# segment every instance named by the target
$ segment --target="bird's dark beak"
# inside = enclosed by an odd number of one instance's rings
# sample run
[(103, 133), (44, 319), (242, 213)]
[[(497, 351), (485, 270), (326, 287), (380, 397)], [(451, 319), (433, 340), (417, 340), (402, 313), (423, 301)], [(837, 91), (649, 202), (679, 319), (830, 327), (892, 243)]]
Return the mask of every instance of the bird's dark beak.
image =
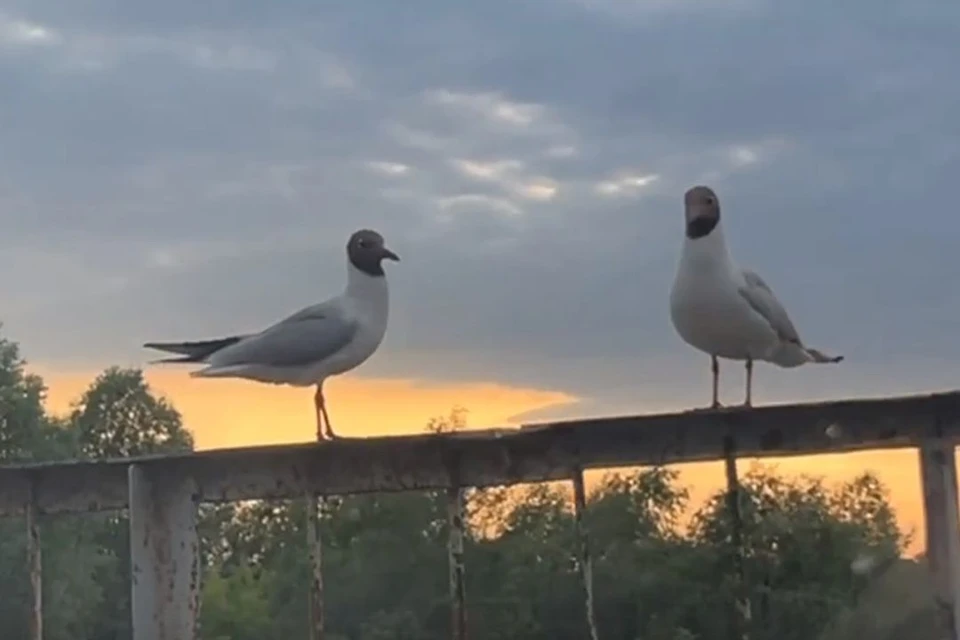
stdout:
[(399, 262), (400, 258), (393, 252), (385, 247), (382, 247), (382, 258), (391, 260)]
[(707, 212), (703, 207), (695, 206), (691, 206), (687, 208), (685, 214), (686, 220), (688, 224), (693, 222), (706, 216)]
[(686, 228), (686, 234), (688, 238), (695, 239), (703, 237), (711, 233), (719, 221), (719, 217), (715, 212), (708, 209), (700, 208), (688, 210)]
[(698, 206), (696, 207), (692, 207), (687, 211), (686, 218), (688, 224), (707, 224), (712, 221), (717, 217), (715, 211), (707, 207)]

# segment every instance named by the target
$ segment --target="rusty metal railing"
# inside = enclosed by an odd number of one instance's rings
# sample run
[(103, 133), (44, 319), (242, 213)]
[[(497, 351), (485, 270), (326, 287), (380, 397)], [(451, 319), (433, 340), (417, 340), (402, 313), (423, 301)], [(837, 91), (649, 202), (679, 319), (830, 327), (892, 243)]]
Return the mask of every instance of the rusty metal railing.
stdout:
[[(43, 638), (40, 515), (129, 508), (133, 640), (195, 640), (200, 589), (200, 556), (197, 520), (199, 503), (275, 498), (309, 498), (307, 525), (316, 607), (311, 607), (311, 630), (317, 640), (323, 637), (322, 551), (315, 496), (432, 489), (446, 490), (452, 639), (466, 640), (468, 627), (466, 573), (463, 555), (466, 488), (561, 480), (573, 483), (576, 555), (583, 596), (585, 627), (591, 640), (600, 640), (595, 615), (584, 470), (722, 459), (726, 461), (729, 505), (737, 547), (739, 502), (736, 457), (781, 456), (888, 448), (919, 447), (930, 563), (947, 638), (960, 640), (960, 519), (958, 515), (954, 444), (960, 437), (960, 392), (944, 394), (576, 421), (508, 430), (476, 431), (225, 450), (119, 460), (0, 467), (0, 516), (25, 515), (32, 604), (28, 614), (31, 640)], [(742, 596), (738, 607), (741, 629), (749, 622), (749, 602)]]

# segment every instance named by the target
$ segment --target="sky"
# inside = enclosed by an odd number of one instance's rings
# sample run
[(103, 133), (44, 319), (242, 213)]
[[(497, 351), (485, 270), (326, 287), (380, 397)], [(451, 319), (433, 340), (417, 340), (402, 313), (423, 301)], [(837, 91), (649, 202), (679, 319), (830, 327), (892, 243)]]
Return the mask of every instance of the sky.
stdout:
[[(759, 271), (783, 300), (808, 344), (847, 356), (840, 366), (756, 370), (754, 397), (758, 403), (910, 393), (955, 387), (960, 303), (953, 246), (960, 231), (953, 195), (960, 166), (960, 88), (954, 80), (960, 40), (960, 5), (927, 0), (778, 3), (767, 0), (527, 0), (368, 2), (118, 2), (103, 0), (5, 0), (0, 6), (0, 187), (0, 315), (4, 329), (51, 385), (51, 402), (61, 402), (107, 365), (145, 366), (147, 340), (203, 338), (254, 330), (341, 290), (344, 281), (346, 238), (358, 227), (378, 228), (403, 261), (389, 266), (391, 324), (379, 353), (327, 392), (335, 427), (364, 434), (409, 430), (458, 404), (471, 410), (471, 425), (677, 409), (709, 401), (709, 360), (682, 343), (670, 325), (666, 302), (683, 236), (682, 193), (691, 184), (708, 183), (720, 193), (728, 242), (740, 263)], [(196, 381), (166, 370), (151, 377), (183, 410), (202, 447), (310, 439), (313, 431), (309, 392), (218, 381)], [(742, 397), (743, 367), (722, 367), (723, 393), (733, 403)]]

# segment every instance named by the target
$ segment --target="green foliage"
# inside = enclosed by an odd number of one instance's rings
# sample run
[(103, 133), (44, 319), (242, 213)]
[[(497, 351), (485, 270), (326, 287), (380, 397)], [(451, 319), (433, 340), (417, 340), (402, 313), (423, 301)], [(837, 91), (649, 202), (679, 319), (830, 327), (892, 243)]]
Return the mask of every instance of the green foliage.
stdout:
[(79, 449), (85, 456), (95, 458), (126, 457), (155, 453), (193, 450), (192, 435), (183, 427), (180, 415), (169, 402), (153, 394), (146, 383), (141, 370), (112, 367), (103, 372), (83, 395), (71, 414), (70, 421), (79, 443)]
[(43, 405), (46, 389), (41, 378), (25, 371), (25, 360), (21, 357), (18, 344), (0, 337), (0, 462), (21, 462), (59, 457), (63, 452), (54, 438), (56, 426), (47, 418)]
[[(805, 477), (787, 480), (760, 466), (741, 477), (740, 510), (743, 525), (744, 573), (751, 588), (749, 595), (754, 615), (753, 637), (803, 640), (814, 636), (823, 624), (852, 604), (866, 581), (851, 569), (860, 555), (868, 555), (880, 562), (899, 555), (903, 540), (893, 518), (883, 487), (875, 477), (866, 474), (835, 489), (828, 489), (820, 479)], [(720, 582), (717, 592), (724, 600), (735, 597), (734, 558), (729, 545), (731, 526), (725, 495), (717, 494), (694, 517), (692, 532), (694, 541), (713, 552), (700, 567), (705, 576), (718, 574), (732, 578)]]
[[(49, 607), (46, 616), (45, 637), (52, 639), (86, 637), (95, 624), (95, 615), (89, 607), (102, 599), (101, 587), (92, 576), (106, 563), (91, 539), (89, 525), (78, 518), (60, 518), (43, 522), (42, 556), (48, 578), (43, 585), (46, 602), (56, 602), (59, 606)], [(72, 435), (64, 426), (46, 415), (43, 405), (45, 388), (40, 378), (25, 371), (25, 361), (20, 357), (18, 344), (0, 338), (0, 459), (5, 462), (68, 458), (76, 456)], [(29, 601), (26, 558), (26, 533), (22, 520), (0, 521), (0, 575), (6, 576), (0, 600), (0, 624), (4, 638), (25, 638)]]
[[(934, 638), (929, 585), (922, 565), (900, 557), (907, 540), (900, 532), (883, 483), (870, 473), (833, 488), (817, 478), (787, 478), (758, 466), (742, 477), (743, 562), (753, 614), (752, 640), (889, 640)], [(728, 638), (736, 589), (730, 518), (722, 491), (697, 507), (688, 523), (689, 495), (674, 470), (652, 469), (604, 477), (590, 494), (585, 522), (591, 540), (596, 620), (603, 640), (718, 640)], [(429, 640), (449, 637), (447, 510), (443, 493), (421, 493), (333, 497), (322, 501), (321, 520), (328, 640)], [(563, 483), (467, 491), (466, 553), (469, 636), (476, 640), (579, 640), (587, 635), (569, 492)], [(253, 640), (306, 637), (308, 566), (304, 502), (266, 501), (201, 507), (199, 523), (204, 577), (200, 625), (204, 640)], [(190, 450), (194, 444), (174, 406), (151, 391), (139, 370), (110, 368), (97, 377), (64, 421), (45, 414), (43, 380), (26, 372), (17, 344), (0, 338), (0, 462), (74, 458), (101, 458)], [(128, 527), (124, 512), (43, 519), (45, 639), (125, 640), (130, 637)], [(3, 638), (27, 638), (28, 585), (23, 521), (0, 521), (0, 621)], [(426, 426), (430, 432), (453, 432), (466, 426), (466, 411), (458, 409)]]
[(246, 638), (259, 639), (268, 637), (271, 631), (270, 610), (270, 598), (265, 589), (265, 584), (250, 565), (237, 567), (229, 571), (210, 571), (206, 574), (202, 592), (202, 605), (200, 625), (205, 637), (238, 640)]

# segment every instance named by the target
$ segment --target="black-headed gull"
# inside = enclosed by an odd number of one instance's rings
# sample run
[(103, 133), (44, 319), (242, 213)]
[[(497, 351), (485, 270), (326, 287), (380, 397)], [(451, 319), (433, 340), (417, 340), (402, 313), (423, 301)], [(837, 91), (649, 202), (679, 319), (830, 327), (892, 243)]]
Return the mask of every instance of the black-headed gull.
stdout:
[(241, 378), (267, 383), (300, 386), (316, 385), (315, 402), (318, 440), (335, 438), (325, 406), (323, 384), (326, 378), (349, 371), (366, 361), (379, 347), (387, 329), (389, 301), (388, 288), (382, 263), (384, 259), (399, 261), (399, 257), (385, 246), (383, 237), (374, 230), (359, 230), (352, 234), (347, 245), (347, 284), (343, 293), (318, 304), (306, 307), (258, 333), (191, 342), (147, 343), (145, 347), (183, 355), (155, 362), (201, 363), (209, 366), (193, 372), (190, 376)]
[(673, 325), (683, 340), (692, 346), (710, 355), (713, 378), (713, 408), (719, 407), (718, 394), (719, 367), (718, 358), (744, 360), (746, 368), (746, 387), (745, 406), (751, 406), (753, 360), (767, 361), (787, 369), (807, 363), (838, 363), (844, 356), (830, 356), (804, 345), (786, 311), (765, 281), (755, 272), (739, 268), (728, 251), (722, 229), (719, 200), (713, 190), (705, 186), (694, 186), (684, 194), (686, 234), (676, 275), (670, 295), (670, 308)]

